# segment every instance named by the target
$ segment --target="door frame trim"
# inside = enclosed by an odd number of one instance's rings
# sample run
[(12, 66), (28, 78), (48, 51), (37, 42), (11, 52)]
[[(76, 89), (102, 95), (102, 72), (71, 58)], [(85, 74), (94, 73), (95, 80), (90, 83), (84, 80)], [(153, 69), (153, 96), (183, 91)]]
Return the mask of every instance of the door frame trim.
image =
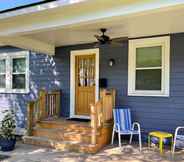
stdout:
[(95, 59), (96, 63), (95, 70), (96, 68), (95, 75), (95, 101), (97, 102), (99, 98), (99, 48), (93, 48), (95, 49), (90, 49), (76, 50), (72, 50), (70, 53), (70, 118), (76, 118), (89, 119), (90, 117), (91, 116), (80, 115), (76, 115), (75, 112), (75, 57), (77, 56), (84, 55), (88, 55), (95, 54)]

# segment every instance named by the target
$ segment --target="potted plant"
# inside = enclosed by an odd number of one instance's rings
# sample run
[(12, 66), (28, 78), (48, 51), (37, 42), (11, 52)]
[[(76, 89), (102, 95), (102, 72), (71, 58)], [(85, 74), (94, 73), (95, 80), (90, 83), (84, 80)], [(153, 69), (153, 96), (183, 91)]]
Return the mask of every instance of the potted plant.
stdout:
[(16, 132), (16, 125), (15, 114), (13, 110), (5, 110), (4, 113), (5, 114), (2, 121), (1, 120), (0, 135), (0, 142), (1, 150), (4, 151), (10, 151), (14, 149), (16, 141), (15, 130)]

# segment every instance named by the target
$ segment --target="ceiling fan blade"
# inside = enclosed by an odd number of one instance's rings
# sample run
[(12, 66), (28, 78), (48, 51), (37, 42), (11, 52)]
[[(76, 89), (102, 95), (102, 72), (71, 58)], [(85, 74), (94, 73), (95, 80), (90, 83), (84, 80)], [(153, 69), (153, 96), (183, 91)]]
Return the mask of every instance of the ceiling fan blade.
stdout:
[(100, 36), (95, 34), (94, 36), (97, 40)]
[(94, 36), (98, 41), (102, 41), (102, 37), (98, 35), (94, 35)]
[(98, 42), (94, 44), (94, 48), (99, 48), (100, 47), (100, 43)]
[(111, 40), (110, 45), (115, 46), (122, 46), (123, 44), (123, 43), (112, 41)]
[(111, 45), (116, 46), (122, 46), (124, 43), (123, 42), (128, 40), (128, 37), (123, 37), (119, 38), (115, 38), (111, 40)]
[(121, 37), (119, 38), (113, 38), (112, 41), (117, 42), (127, 41), (128, 39), (128, 37)]

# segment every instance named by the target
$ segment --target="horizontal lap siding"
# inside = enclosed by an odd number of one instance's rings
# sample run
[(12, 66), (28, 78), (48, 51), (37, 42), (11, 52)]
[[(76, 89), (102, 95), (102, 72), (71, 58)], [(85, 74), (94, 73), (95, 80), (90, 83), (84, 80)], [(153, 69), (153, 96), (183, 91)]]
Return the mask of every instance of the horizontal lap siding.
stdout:
[[(117, 91), (116, 101), (116, 105), (123, 105), (128, 106), (131, 108), (134, 120), (140, 122), (144, 130), (147, 131), (158, 129), (159, 130), (172, 131), (179, 125), (184, 125), (184, 44), (183, 46), (184, 38), (184, 34), (172, 34), (171, 37), (171, 46), (170, 77), (170, 97), (143, 97), (127, 96), (127, 92), (128, 82), (127, 84), (128, 76), (128, 42), (124, 42), (122, 46), (117, 47), (109, 46), (104, 46), (100, 48), (100, 78), (108, 78), (108, 88), (115, 88)], [(69, 75), (70, 71), (69, 61), (70, 51), (75, 50), (85, 49), (95, 47), (89, 44), (87, 45), (80, 45), (64, 47), (58, 47), (56, 51), (56, 56), (60, 58), (64, 67), (61, 71), (61, 81), (63, 88), (63, 92), (66, 99), (64, 105), (63, 110), (68, 117), (69, 113), (69, 102), (70, 79)], [(112, 68), (108, 66), (108, 59), (115, 58), (115, 64)]]
[(131, 108), (134, 120), (139, 121), (145, 131), (155, 130), (155, 129), (168, 131), (172, 131), (179, 125), (184, 125), (184, 48), (183, 44), (184, 40), (184, 34), (172, 34), (171, 37), (171, 46), (170, 77), (170, 98), (164, 97), (143, 97), (127, 96), (127, 89), (128, 85), (127, 81), (128, 73), (127, 66), (128, 68), (128, 43), (125, 48), (113, 50), (113, 48), (107, 52), (103, 50), (103, 55), (104, 59), (100, 61), (107, 60), (106, 57), (116, 57), (121, 59), (116, 59), (117, 64), (112, 69), (105, 67), (105, 63), (104, 65), (101, 70), (102, 70), (104, 75), (103, 77), (107, 77), (109, 79), (109, 86), (116, 88), (118, 92), (116, 105), (126, 105)]
[(129, 105), (131, 108), (133, 112), (133, 116), (135, 117), (135, 120), (140, 121), (141, 124), (146, 131), (155, 130), (155, 129), (169, 131), (174, 131), (175, 128), (180, 125), (184, 125), (184, 116), (183, 118), (184, 112), (184, 48), (183, 44), (184, 40), (184, 34), (175, 34), (171, 35), (170, 67), (170, 96), (169, 98), (161, 97), (128, 97), (126, 102), (125, 104)]
[[(173, 131), (177, 125), (184, 125), (184, 50), (184, 34), (173, 34), (171, 37), (171, 58), (170, 65), (171, 63), (170, 76), (170, 97), (143, 97), (127, 96), (128, 78), (128, 42), (124, 42), (121, 47), (105, 46), (100, 48), (100, 78), (107, 78), (109, 88), (114, 88), (117, 90), (116, 105), (123, 105), (128, 106), (131, 108), (134, 120), (140, 122), (144, 130), (148, 131), (156, 129), (168, 131)], [(17, 115), (17, 119), (19, 127), (25, 127), (26, 115), (26, 105), (28, 101), (37, 98), (37, 96), (39, 89), (44, 88), (48, 90), (57, 89), (62, 89), (62, 108), (61, 112), (62, 116), (69, 116), (70, 110), (70, 50), (76, 50), (93, 48), (94, 44), (88, 44), (84, 45), (80, 45), (56, 48), (56, 54), (53, 58), (45, 55), (32, 53), (30, 56), (30, 94), (0, 94), (0, 106), (14, 107), (18, 110)], [(7, 47), (5, 48), (0, 48), (0, 53), (21, 50), (14, 48)], [(111, 67), (108, 66), (108, 59), (115, 58), (115, 65)]]
[[(4, 108), (11, 108), (16, 109), (17, 123), (18, 127), (23, 128), (25, 128), (26, 121), (27, 103), (32, 100), (34, 100), (38, 97), (38, 93), (40, 89), (52, 90), (55, 89), (61, 89), (60, 74), (60, 70), (59, 72), (60, 67), (59, 64), (60, 60), (57, 60), (57, 58), (50, 57), (46, 55), (42, 54), (37, 54), (33, 52), (30, 52), (30, 67), (29, 71), (30, 77), (30, 93), (26, 94), (4, 94), (0, 93), (0, 114), (2, 114), (1, 110)], [(19, 49), (11, 47), (1, 47), (0, 50), (0, 54), (6, 52), (22, 51)]]
[(69, 82), (70, 74), (70, 61), (69, 50), (64, 48), (63, 47), (62, 51), (58, 52), (56, 49), (56, 54), (55, 59), (56, 57), (59, 61), (59, 65), (60, 77), (59, 75), (62, 92), (61, 109), (61, 115), (65, 117), (67, 117), (69, 116), (70, 98), (70, 80)]

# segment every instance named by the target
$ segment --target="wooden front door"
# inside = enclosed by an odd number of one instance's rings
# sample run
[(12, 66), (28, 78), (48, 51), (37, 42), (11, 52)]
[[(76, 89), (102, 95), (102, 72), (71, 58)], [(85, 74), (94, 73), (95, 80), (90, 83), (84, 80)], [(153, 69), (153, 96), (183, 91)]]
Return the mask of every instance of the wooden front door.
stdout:
[(76, 82), (75, 101), (75, 114), (78, 115), (82, 115), (89, 116), (90, 114), (90, 105), (91, 103), (95, 103), (95, 54), (90, 54), (92, 55), (83, 55), (75, 56), (75, 63), (76, 69), (75, 73), (76, 77), (75, 84)]

